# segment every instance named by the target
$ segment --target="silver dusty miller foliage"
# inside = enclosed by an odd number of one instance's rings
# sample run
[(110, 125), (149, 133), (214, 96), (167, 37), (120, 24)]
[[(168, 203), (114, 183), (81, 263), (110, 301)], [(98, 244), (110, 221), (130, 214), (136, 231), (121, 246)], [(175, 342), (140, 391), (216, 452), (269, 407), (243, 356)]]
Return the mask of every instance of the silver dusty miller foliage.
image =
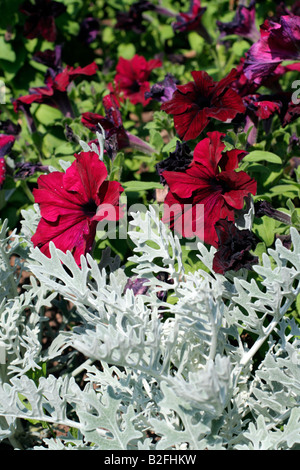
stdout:
[[(149, 289), (145, 295), (135, 295), (131, 289), (124, 290), (128, 278), (119, 262), (106, 253), (99, 265), (91, 256), (83, 257), (80, 269), (69, 252), (65, 254), (51, 245), (51, 259), (43, 255), (38, 248), (33, 248), (30, 241), (39, 220), (38, 207), (23, 212), (22, 232), (8, 235), (6, 221), (2, 225), (0, 237), (0, 440), (9, 440), (13, 448), (52, 449), (130, 450), (209, 449), (219, 450), (294, 449), (300, 447), (300, 330), (297, 323), (286, 314), (300, 292), (300, 235), (291, 227), (292, 249), (288, 251), (278, 239), (275, 247), (263, 256), (261, 265), (254, 266), (258, 282), (245, 271), (224, 276), (212, 273), (212, 264), (215, 248), (208, 250), (202, 243), (198, 244), (197, 253), (203, 267), (193, 273), (184, 271), (180, 242), (159, 219), (153, 206), (145, 213), (134, 213), (128, 235), (135, 246), (132, 259), (136, 276), (145, 279)], [(72, 305), (71, 312), (63, 309), (61, 328), (52, 335), (49, 347), (42, 347), (41, 337), (45, 328), (50, 330), (43, 310), (56, 302), (62, 307), (69, 301)], [(42, 433), (39, 439), (33, 439), (38, 423), (51, 426), (62, 425), (71, 430), (67, 436), (56, 438)], [(20, 276), (25, 272), (31, 273), (30, 281), (21, 293), (18, 289)], [(250, 348), (242, 338), (242, 334), (251, 334), (254, 339)], [(34, 435), (24, 443), (25, 422)], [(76, 356), (84, 358), (80, 366), (72, 367), (72, 359)], [(57, 364), (54, 368), (43, 373), (45, 364)], [(83, 387), (76, 378), (85, 371)], [(255, 365), (255, 356), (261, 352), (259, 366)], [(160, 292), (167, 292), (169, 298), (161, 300)]]

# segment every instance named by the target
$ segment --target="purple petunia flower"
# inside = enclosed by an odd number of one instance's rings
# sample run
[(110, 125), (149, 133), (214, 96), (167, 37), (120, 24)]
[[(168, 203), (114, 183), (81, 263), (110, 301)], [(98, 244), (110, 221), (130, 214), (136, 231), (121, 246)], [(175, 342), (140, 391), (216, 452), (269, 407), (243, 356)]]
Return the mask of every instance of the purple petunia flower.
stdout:
[(86, 17), (82, 22), (80, 26), (80, 32), (79, 30), (78, 38), (82, 43), (87, 44), (91, 44), (97, 37), (99, 33), (100, 27), (100, 23), (98, 19), (91, 17)]
[(36, 172), (40, 172), (44, 173), (49, 171), (49, 167), (44, 165), (43, 164), (39, 162), (35, 163), (31, 162), (17, 162), (15, 166), (16, 166), (16, 172), (14, 176), (15, 178), (20, 179), (24, 179), (35, 174)]
[(168, 74), (167, 74), (164, 79), (164, 80), (153, 85), (152, 86), (148, 92), (145, 92), (145, 99), (151, 98), (159, 102), (164, 102), (169, 100), (172, 98), (173, 94), (177, 87), (176, 88), (176, 83), (179, 83), (178, 82), (172, 75)]
[(261, 35), (260, 39), (257, 43), (253, 44), (247, 54), (244, 67), (244, 73), (249, 80), (252, 80), (256, 83), (260, 83), (271, 74), (282, 61), (289, 60), (300, 60), (300, 16), (281, 16), (278, 23), (266, 20), (261, 27)]
[(165, 171), (183, 171), (188, 168), (192, 161), (193, 157), (191, 150), (187, 143), (178, 141), (176, 143), (176, 147), (175, 151), (171, 152), (169, 157), (156, 164), (156, 169), (160, 177), (161, 183), (165, 185), (166, 181), (162, 174)]
[(147, 11), (155, 10), (155, 6), (150, 2), (146, 0), (140, 0), (132, 4), (128, 12), (120, 12), (116, 14), (117, 19), (116, 28), (121, 29), (127, 31), (132, 31), (138, 34), (143, 33), (146, 29), (143, 23), (144, 19), (143, 14), (146, 10)]
[(255, 23), (255, 0), (251, 0), (251, 1), (248, 7), (244, 5), (239, 5), (236, 12), (234, 19), (230, 22), (224, 23), (217, 21), (217, 25), (222, 35), (236, 34), (237, 35), (249, 39), (254, 42), (259, 40), (260, 35)]
[(258, 241), (255, 235), (248, 229), (239, 230), (235, 225), (233, 221), (229, 221), (228, 218), (219, 220), (215, 225), (215, 229), (218, 237), (218, 251), (215, 253), (213, 261), (213, 269), (216, 273), (223, 274), (229, 270), (237, 271), (242, 268), (251, 269), (253, 265), (258, 263), (258, 257), (254, 256), (249, 252), (255, 248)]

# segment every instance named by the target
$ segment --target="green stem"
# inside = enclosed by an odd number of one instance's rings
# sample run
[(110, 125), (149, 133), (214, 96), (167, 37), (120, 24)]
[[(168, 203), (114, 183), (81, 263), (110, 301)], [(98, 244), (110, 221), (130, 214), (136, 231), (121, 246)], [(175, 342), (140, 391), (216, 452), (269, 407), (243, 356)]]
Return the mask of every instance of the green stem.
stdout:
[(26, 182), (27, 181), (22, 180), (20, 183), (21, 187), (26, 195), (30, 201), (32, 203), (36, 202), (35, 201), (34, 197)]

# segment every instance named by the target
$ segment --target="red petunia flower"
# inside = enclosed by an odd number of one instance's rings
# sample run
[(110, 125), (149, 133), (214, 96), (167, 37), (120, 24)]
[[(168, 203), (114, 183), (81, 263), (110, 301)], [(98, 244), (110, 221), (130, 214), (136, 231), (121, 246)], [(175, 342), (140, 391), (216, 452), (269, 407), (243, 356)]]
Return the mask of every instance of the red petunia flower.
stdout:
[(35, 0), (35, 4), (33, 4), (28, 0), (27, 0), (20, 6), (20, 11), (28, 17), (25, 23), (24, 30), (24, 34), (26, 38), (31, 39), (38, 37), (42, 37), (48, 41), (53, 43), (56, 39), (57, 33), (55, 22), (55, 18), (57, 17), (66, 11), (66, 6), (58, 2), (50, 0)]
[(15, 141), (15, 136), (11, 135), (0, 134), (0, 189), (1, 189), (4, 183), (6, 175), (6, 165), (4, 157), (6, 155), (9, 153)]
[(116, 94), (121, 101), (125, 98), (128, 98), (132, 104), (142, 103), (144, 106), (150, 102), (150, 99), (145, 99), (145, 92), (150, 91), (150, 84), (148, 80), (153, 69), (162, 66), (162, 62), (157, 59), (146, 60), (143, 56), (135, 55), (132, 59), (128, 60), (120, 57), (116, 68), (117, 73), (116, 73), (113, 84), (109, 84), (109, 89)]
[(175, 128), (180, 138), (184, 140), (196, 139), (208, 124), (211, 118), (224, 122), (230, 121), (239, 113), (245, 112), (245, 107), (241, 97), (229, 86), (236, 80), (237, 72), (234, 68), (229, 75), (217, 83), (204, 71), (196, 71), (192, 72), (193, 82), (189, 82), (184, 85), (178, 85), (176, 90), (173, 94), (172, 99), (162, 104), (161, 109), (174, 116), (174, 122)]
[[(214, 225), (221, 219), (228, 217), (228, 220), (233, 221), (235, 216), (235, 210), (243, 209), (244, 199), (249, 193), (255, 195), (257, 184), (248, 174), (242, 171), (236, 172), (239, 162), (247, 152), (235, 149), (225, 152), (225, 144), (221, 141), (225, 134), (215, 131), (207, 134), (207, 138), (198, 143), (194, 151), (193, 160), (190, 166), (183, 172), (164, 171), (162, 174), (170, 188), (165, 200), (164, 216), (162, 220), (178, 233), (185, 237), (190, 238), (196, 235), (206, 243), (217, 246), (218, 238)], [(203, 207), (203, 211), (197, 210)]]
[(22, 110), (28, 110), (30, 106), (33, 102), (39, 103), (43, 103), (56, 108), (59, 108), (65, 116), (73, 116), (73, 112), (67, 94), (67, 89), (71, 82), (72, 82), (77, 78), (81, 76), (90, 76), (95, 74), (98, 68), (95, 62), (94, 62), (86, 66), (74, 68), (75, 67), (68, 66), (60, 72), (56, 73), (51, 69), (48, 70), (45, 81), (46, 86), (42, 87), (36, 87), (29, 90), (31, 94), (22, 96), (14, 100), (13, 104), (15, 112)]
[(124, 188), (116, 181), (106, 181), (107, 171), (104, 163), (99, 160), (99, 156), (93, 152), (83, 152), (75, 155), (76, 159), (65, 173), (57, 171), (38, 177), (38, 188), (33, 191), (35, 202), (40, 205), (41, 219), (32, 240), (35, 246), (39, 247), (45, 255), (50, 256), (49, 245), (51, 240), (57, 248), (64, 252), (71, 251), (77, 264), (80, 265), (80, 256), (91, 252), (98, 222), (104, 219), (111, 221), (117, 221), (121, 216), (121, 209), (119, 205), (119, 198)]

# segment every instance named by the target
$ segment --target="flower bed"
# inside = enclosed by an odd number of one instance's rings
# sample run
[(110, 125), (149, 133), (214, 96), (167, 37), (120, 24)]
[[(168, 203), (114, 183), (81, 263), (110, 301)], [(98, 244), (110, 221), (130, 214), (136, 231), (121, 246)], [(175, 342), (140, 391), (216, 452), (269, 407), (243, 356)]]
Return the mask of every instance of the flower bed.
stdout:
[(300, 280), (300, 170), (300, 97), (300, 2), (210, 1), (104, 1), (4, 0), (0, 22), (0, 203), (1, 207), (0, 262), (0, 436), (2, 449), (93, 449), (110, 451), (289, 450), (299, 448)]

